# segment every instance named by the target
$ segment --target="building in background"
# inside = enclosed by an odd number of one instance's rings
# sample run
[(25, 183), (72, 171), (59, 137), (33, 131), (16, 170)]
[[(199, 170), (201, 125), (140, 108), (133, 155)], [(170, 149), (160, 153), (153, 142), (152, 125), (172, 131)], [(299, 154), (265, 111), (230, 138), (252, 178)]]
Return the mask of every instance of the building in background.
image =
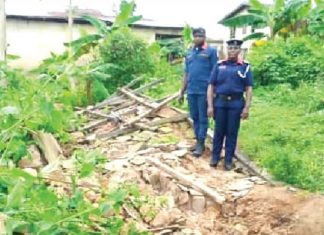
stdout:
[[(69, 41), (68, 28), (68, 20), (67, 13), (63, 12), (49, 12), (49, 13), (38, 15), (7, 14), (7, 54), (18, 55), (20, 59), (13, 61), (12, 65), (27, 67), (32, 67), (36, 66), (44, 59), (50, 56), (50, 52), (57, 53), (61, 53), (65, 50), (64, 43)], [(168, 25), (162, 22), (144, 19), (131, 26), (135, 32), (149, 43), (151, 43), (158, 39), (165, 38), (174, 38), (181, 37), (183, 28), (181, 25)], [(73, 39), (77, 39), (83, 31), (89, 33), (95, 32), (95, 30), (87, 21), (80, 17), (75, 17), (73, 27)], [(115, 17), (102, 15), (99, 11), (91, 10), (79, 10), (77, 15), (88, 15), (93, 16), (105, 21), (107, 25), (111, 25)]]

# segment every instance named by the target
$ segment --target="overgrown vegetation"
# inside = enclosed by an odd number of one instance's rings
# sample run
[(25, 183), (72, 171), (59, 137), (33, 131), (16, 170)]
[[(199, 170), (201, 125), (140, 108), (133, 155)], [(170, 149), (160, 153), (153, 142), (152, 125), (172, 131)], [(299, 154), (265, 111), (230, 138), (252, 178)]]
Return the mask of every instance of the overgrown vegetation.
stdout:
[(278, 84), (288, 83), (295, 87), (296, 87), (302, 82), (313, 82), (322, 78), (324, 74), (324, 63), (323, 56), (324, 52), (323, 41), (318, 38), (307, 36), (295, 37), (284, 40), (279, 38), (274, 41), (268, 41), (263, 45), (252, 49), (248, 56), (248, 60), (253, 64), (253, 71), (257, 85), (266, 86), (274, 86)]
[(71, 191), (69, 195), (58, 195), (53, 188), (48, 187), (40, 178), (32, 176), (19, 169), (13, 169), (1, 168), (0, 175), (0, 209), (1, 213), (6, 215), (6, 234), (26, 233), (43, 235), (52, 234), (118, 234), (122, 231), (126, 234), (142, 235), (150, 233), (139, 231), (136, 227), (134, 221), (125, 221), (122, 215), (122, 206), (127, 205), (135, 208), (139, 208), (143, 205), (152, 203), (153, 202), (140, 192), (136, 185), (127, 183), (107, 192), (102, 191), (100, 200), (95, 204), (85, 198), (85, 193), (94, 189), (82, 190), (77, 185), (77, 181), (73, 180)]
[(27, 154), (27, 147), (32, 141), (32, 135), (35, 131), (40, 130), (55, 134), (62, 142), (66, 142), (68, 138), (67, 130), (71, 129), (77, 125), (72, 108), (76, 95), (72, 94), (69, 90), (65, 89), (64, 81), (55, 81), (40, 77), (30, 77), (19, 71), (10, 69), (5, 64), (1, 64), (1, 73), (0, 80), (1, 84), (0, 101), (0, 130), (0, 142), (1, 164), (6, 164), (11, 161), (16, 162), (22, 157)]
[(324, 137), (323, 120), (324, 103), (323, 96), (324, 85), (323, 80), (324, 62), (323, 44), (320, 39), (309, 37), (290, 38), (287, 42), (279, 39), (259, 47), (254, 47), (249, 55), (249, 59), (253, 65), (255, 78), (257, 85), (250, 120), (243, 123), (239, 142), (242, 149), (252, 158), (268, 169), (276, 178), (299, 187), (314, 191), (324, 191), (324, 166), (323, 161), (324, 157), (323, 142)]

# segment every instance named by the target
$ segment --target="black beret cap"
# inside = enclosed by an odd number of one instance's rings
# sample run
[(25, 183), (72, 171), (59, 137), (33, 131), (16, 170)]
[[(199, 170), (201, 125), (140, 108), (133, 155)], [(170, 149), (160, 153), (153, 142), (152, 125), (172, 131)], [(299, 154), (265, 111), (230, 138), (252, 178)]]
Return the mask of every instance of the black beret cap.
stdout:
[(243, 44), (243, 40), (235, 39), (231, 39), (225, 42), (229, 45), (234, 45), (241, 46)]
[(194, 28), (192, 31), (192, 33), (193, 35), (197, 34), (205, 36), (206, 34), (206, 30), (204, 28), (198, 27), (200, 28)]

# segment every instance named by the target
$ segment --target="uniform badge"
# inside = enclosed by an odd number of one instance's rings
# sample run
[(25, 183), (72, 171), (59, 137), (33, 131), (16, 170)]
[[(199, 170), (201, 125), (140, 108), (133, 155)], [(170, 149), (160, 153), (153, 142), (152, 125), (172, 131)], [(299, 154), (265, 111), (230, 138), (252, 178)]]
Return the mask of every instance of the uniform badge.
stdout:
[(226, 69), (226, 65), (221, 65), (220, 64), (219, 69)]

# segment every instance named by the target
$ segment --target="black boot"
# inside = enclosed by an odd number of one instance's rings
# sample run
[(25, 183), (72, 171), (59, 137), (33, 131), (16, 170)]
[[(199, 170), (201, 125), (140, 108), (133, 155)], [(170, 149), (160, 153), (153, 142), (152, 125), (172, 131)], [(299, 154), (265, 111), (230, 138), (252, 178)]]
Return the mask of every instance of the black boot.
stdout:
[(209, 164), (211, 166), (209, 167), (213, 167), (216, 168), (218, 165), (219, 161), (216, 161), (212, 159)]
[(197, 149), (198, 141), (196, 141), (195, 145), (192, 146), (188, 149), (192, 152), (193, 152)]
[(194, 156), (196, 157), (200, 157), (203, 153), (205, 149), (205, 146), (204, 141), (198, 141), (197, 146), (194, 152), (193, 153)]
[(233, 163), (225, 163), (224, 167), (225, 169), (225, 170), (229, 171), (233, 169)]

